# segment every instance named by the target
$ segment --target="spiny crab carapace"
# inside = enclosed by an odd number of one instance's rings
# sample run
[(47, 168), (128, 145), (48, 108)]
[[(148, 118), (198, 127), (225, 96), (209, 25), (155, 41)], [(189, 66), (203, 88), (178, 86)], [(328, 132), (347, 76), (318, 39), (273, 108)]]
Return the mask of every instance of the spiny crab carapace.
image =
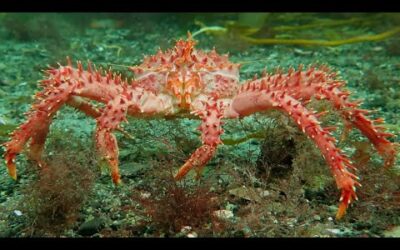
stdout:
[[(327, 162), (341, 192), (340, 203), (336, 218), (341, 218), (352, 201), (357, 199), (355, 186), (361, 186), (356, 175), (351, 172), (355, 169), (348, 157), (335, 145), (336, 140), (330, 132), (336, 127), (322, 127), (317, 119), (320, 115), (305, 106), (313, 97), (318, 100), (325, 99), (331, 102), (333, 107), (340, 112), (348, 126), (357, 128), (366, 136), (385, 160), (386, 167), (393, 165), (395, 158), (395, 144), (386, 139), (393, 135), (384, 131), (382, 117), (371, 121), (366, 115), (370, 111), (359, 108), (359, 103), (350, 101), (348, 91), (341, 89), (345, 83), (325, 66), (313, 67), (303, 70), (301, 64), (296, 71), (291, 67), (286, 74), (279, 70), (274, 74), (264, 73), (261, 78), (249, 80), (243, 83), (239, 82), (239, 64), (231, 63), (226, 55), (221, 56), (214, 50), (206, 52), (194, 48), (195, 42), (189, 35), (189, 39), (177, 41), (174, 48), (145, 58), (142, 64), (130, 68), (135, 77), (129, 81), (111, 72), (96, 69), (89, 61), (85, 70), (79, 60), (75, 68), (68, 57), (66, 65), (46, 70), (47, 77), (42, 81), (43, 90), (37, 93), (35, 97), (36, 101), (28, 114), (28, 119), (12, 133), (12, 139), (5, 143), (5, 158), (9, 173), (16, 180), (15, 158), (29, 141), (28, 157), (42, 166), (46, 164), (40, 159), (50, 124), (55, 113), (65, 104), (69, 105), (96, 119), (97, 123), (95, 134), (97, 148), (100, 155), (109, 165), (113, 182), (117, 184), (121, 181), (118, 166), (119, 149), (113, 131), (122, 130), (120, 126), (128, 114), (134, 117), (178, 117), (182, 114), (189, 117), (202, 119), (200, 127), (202, 146), (197, 149), (177, 172), (175, 180), (181, 180), (191, 169), (195, 169), (198, 175), (215, 153), (221, 141), (223, 119), (237, 119), (258, 112), (274, 109), (281, 110), (291, 117), (302, 131), (316, 144)], [(96, 109), (90, 101), (104, 102), (104, 108)]]

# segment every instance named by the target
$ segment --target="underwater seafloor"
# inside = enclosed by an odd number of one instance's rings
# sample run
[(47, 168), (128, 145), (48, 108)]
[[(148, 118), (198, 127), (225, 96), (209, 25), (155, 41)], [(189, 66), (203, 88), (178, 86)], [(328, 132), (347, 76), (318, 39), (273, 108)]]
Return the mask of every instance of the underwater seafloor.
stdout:
[[(17, 157), (18, 180), (14, 181), (8, 175), (3, 160), (0, 165), (0, 237), (269, 237), (400, 237), (400, 171), (398, 160), (391, 169), (384, 169), (382, 160), (365, 137), (355, 129), (345, 134), (343, 121), (327, 102), (314, 100), (308, 105), (316, 110), (331, 110), (328, 115), (321, 117), (323, 126), (336, 125), (340, 128), (335, 133), (340, 148), (355, 162), (363, 186), (358, 191), (359, 200), (352, 204), (344, 218), (335, 220), (340, 195), (327, 164), (313, 144), (284, 113), (272, 111), (226, 122), (222, 139), (226, 145), (221, 145), (198, 181), (191, 172), (182, 182), (174, 182), (172, 176), (199, 145), (198, 120), (180, 119), (140, 119), (128, 118), (129, 124), (124, 125), (125, 134), (116, 132), (120, 151), (120, 170), (123, 184), (117, 187), (112, 184), (107, 168), (103, 166), (96, 155), (93, 140), (95, 121), (70, 107), (63, 107), (58, 113), (51, 126), (46, 145), (44, 157), (49, 166), (48, 171), (43, 171), (23, 154)], [(363, 108), (375, 110), (371, 117), (384, 117), (389, 131), (398, 135), (400, 128), (400, 34), (396, 33), (379, 41), (347, 42), (339, 46), (314, 46), (274, 44), (252, 44), (239, 39), (243, 34), (259, 38), (322, 40), (332, 41), (363, 36), (371, 36), (393, 30), (400, 26), (400, 14), (362, 13), (320, 14), (316, 13), (188, 14), (84, 14), (19, 14), (1, 13), (0, 21), (0, 143), (7, 142), (9, 133), (25, 120), (24, 114), (33, 102), (32, 96), (40, 89), (36, 81), (43, 79), (42, 71), (49, 65), (65, 64), (65, 57), (70, 56), (74, 60), (91, 61), (106, 68), (110, 67), (131, 78), (126, 66), (139, 64), (144, 54), (149, 55), (173, 46), (176, 39), (187, 37), (187, 31), (194, 32), (205, 26), (219, 27), (212, 31), (196, 34), (197, 48), (209, 50), (215, 46), (218, 53), (230, 53), (230, 61), (242, 63), (241, 76), (243, 80), (260, 74), (266, 66), (268, 72), (279, 66), (285, 71), (291, 65), (322, 63), (339, 72), (352, 94), (352, 99), (364, 99)], [(393, 137), (392, 142), (399, 142), (398, 137)]]

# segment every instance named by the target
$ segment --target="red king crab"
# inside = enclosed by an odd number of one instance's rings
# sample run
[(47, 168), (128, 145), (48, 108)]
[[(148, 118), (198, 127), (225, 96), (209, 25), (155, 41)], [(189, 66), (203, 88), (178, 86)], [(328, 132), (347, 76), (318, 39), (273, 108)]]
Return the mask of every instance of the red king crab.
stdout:
[[(349, 127), (356, 127), (366, 136), (385, 160), (386, 167), (393, 165), (395, 158), (395, 144), (386, 139), (393, 135), (384, 131), (382, 117), (371, 121), (366, 115), (370, 111), (359, 108), (359, 103), (350, 101), (348, 91), (342, 89), (344, 82), (325, 66), (313, 67), (303, 70), (301, 64), (297, 70), (290, 68), (286, 74), (279, 70), (274, 74), (263, 73), (262, 77), (239, 83), (239, 64), (230, 62), (227, 55), (220, 55), (214, 50), (207, 52), (194, 49), (195, 41), (189, 36), (188, 40), (179, 40), (173, 49), (164, 52), (159, 50), (156, 55), (145, 57), (141, 65), (130, 67), (135, 77), (129, 81), (110, 71), (97, 70), (89, 61), (85, 70), (79, 60), (75, 68), (67, 56), (67, 65), (46, 70), (47, 77), (41, 81), (43, 89), (35, 95), (36, 102), (28, 113), (28, 119), (12, 133), (12, 139), (5, 143), (5, 160), (10, 176), (16, 180), (15, 158), (29, 140), (28, 157), (43, 166), (41, 156), (50, 124), (55, 113), (65, 104), (69, 105), (96, 119), (97, 123), (95, 134), (97, 148), (100, 155), (110, 166), (113, 183), (120, 183), (118, 164), (119, 149), (113, 131), (122, 129), (120, 125), (128, 115), (136, 117), (176, 117), (180, 115), (201, 119), (200, 127), (202, 146), (197, 149), (177, 172), (175, 179), (180, 180), (193, 168), (199, 175), (206, 164), (212, 158), (221, 142), (223, 119), (239, 119), (254, 113), (274, 109), (281, 110), (291, 117), (302, 131), (314, 142), (321, 152), (331, 170), (341, 194), (337, 218), (341, 218), (352, 201), (357, 199), (355, 186), (360, 186), (359, 179), (352, 171), (355, 169), (348, 157), (335, 145), (336, 140), (330, 132), (336, 127), (322, 127), (317, 119), (323, 112), (318, 114), (305, 106), (313, 97), (318, 100), (325, 99), (331, 102), (333, 107), (340, 112)], [(97, 109), (88, 100), (105, 103), (104, 108)]]

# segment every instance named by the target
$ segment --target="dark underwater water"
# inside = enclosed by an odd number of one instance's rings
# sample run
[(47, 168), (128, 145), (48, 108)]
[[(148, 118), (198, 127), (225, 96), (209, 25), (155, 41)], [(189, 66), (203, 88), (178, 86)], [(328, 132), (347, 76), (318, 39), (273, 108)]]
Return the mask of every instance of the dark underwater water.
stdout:
[[(56, 236), (77, 237), (205, 237), (370, 237), (399, 236), (400, 214), (400, 172), (398, 160), (392, 170), (385, 171), (380, 157), (359, 132), (353, 131), (337, 144), (354, 161), (363, 163), (359, 173), (363, 186), (359, 191), (359, 201), (350, 207), (344, 220), (334, 221), (340, 194), (325, 162), (310, 140), (302, 134), (288, 117), (278, 112), (259, 114), (237, 121), (227, 121), (222, 139), (229, 143), (220, 147), (199, 181), (190, 176), (176, 185), (170, 177), (200, 144), (199, 133), (195, 132), (199, 122), (188, 119), (130, 119), (123, 129), (135, 138), (116, 133), (120, 149), (120, 164), (123, 186), (113, 187), (107, 170), (96, 157), (93, 139), (95, 121), (70, 107), (63, 107), (52, 123), (46, 144), (45, 159), (51, 163), (51, 173), (44, 173), (22, 153), (17, 160), (19, 179), (15, 182), (8, 175), (3, 160), (0, 165), (0, 237)], [(24, 114), (33, 102), (33, 96), (40, 88), (36, 82), (43, 79), (42, 69), (64, 63), (67, 55), (74, 60), (90, 61), (105, 68), (110, 67), (128, 77), (132, 76), (126, 67), (139, 64), (144, 55), (155, 54), (159, 48), (164, 50), (172, 47), (177, 39), (186, 38), (188, 30), (195, 35), (198, 49), (211, 50), (214, 46), (219, 53), (229, 53), (231, 62), (243, 63), (240, 76), (243, 81), (261, 73), (266, 68), (270, 73), (279, 66), (286, 70), (292, 65), (322, 63), (339, 72), (345, 81), (353, 99), (365, 99), (362, 108), (376, 110), (373, 117), (384, 117), (389, 131), (398, 136), (400, 128), (400, 14), (374, 13), (195, 13), (191, 14), (177, 13), (60, 13), (0, 13), (0, 143), (7, 142), (10, 133), (25, 119)], [(323, 124), (335, 124), (343, 129), (343, 124), (336, 114), (323, 118)], [(266, 44), (242, 40), (243, 35), (259, 42), (266, 38), (273, 39)], [(319, 109), (327, 108), (327, 103), (311, 102), (312, 107)], [(327, 46), (326, 41), (341, 44), (337, 46)], [(286, 45), (288, 40), (298, 40), (296, 44)], [(216, 219), (214, 211), (224, 214)], [(393, 137), (392, 142), (399, 142), (398, 137)], [(335, 137), (341, 138), (340, 130)], [(208, 32), (197, 32), (203, 28)]]

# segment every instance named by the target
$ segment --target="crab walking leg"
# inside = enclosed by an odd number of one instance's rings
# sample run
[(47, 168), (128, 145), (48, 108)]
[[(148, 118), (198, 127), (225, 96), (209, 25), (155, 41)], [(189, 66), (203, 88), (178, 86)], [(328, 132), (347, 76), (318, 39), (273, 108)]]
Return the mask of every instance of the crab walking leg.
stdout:
[(396, 144), (389, 141), (387, 138), (394, 136), (392, 133), (387, 133), (384, 126), (378, 125), (384, 122), (384, 118), (379, 118), (374, 120), (370, 120), (366, 115), (371, 112), (370, 111), (359, 108), (359, 104), (356, 102), (351, 102), (347, 101), (348, 93), (343, 91), (333, 85), (331, 87), (327, 87), (321, 88), (320, 92), (322, 96), (330, 100), (335, 108), (340, 111), (345, 119), (355, 127), (359, 129), (370, 141), (374, 146), (378, 152), (385, 160), (385, 167), (393, 166), (395, 160), (396, 152)]
[(46, 138), (49, 131), (50, 119), (48, 119), (42, 124), (43, 128), (38, 130), (32, 137), (29, 146), (29, 150), (27, 154), (28, 157), (32, 160), (36, 161), (39, 166), (42, 167), (46, 167), (45, 162), (41, 160), (42, 153), (44, 149)]
[(41, 164), (41, 156), (51, 120), (51, 118), (68, 99), (75, 87), (65, 84), (62, 87), (56, 88), (50, 86), (35, 96), (41, 99), (38, 103), (34, 104), (28, 114), (28, 120), (20, 126), (12, 134), (12, 139), (4, 144), (6, 152), (4, 156), (9, 174), (14, 179), (18, 178), (17, 177), (15, 162), (16, 155), (20, 153), (23, 149), (28, 140), (32, 138), (30, 145), (30, 150), (28, 154), (29, 157)]
[[(87, 101), (83, 98), (78, 96), (71, 96), (71, 97), (67, 102), (68, 105), (77, 109), (89, 116), (95, 119), (101, 115), (101, 114), (100, 110), (92, 105)], [(133, 136), (128, 133), (123, 129), (119, 127), (115, 129), (118, 131), (128, 138), (133, 138)]]
[(101, 156), (105, 158), (109, 165), (111, 172), (112, 179), (115, 184), (120, 184), (120, 178), (118, 164), (118, 159), (119, 153), (117, 141), (115, 136), (112, 132), (117, 129), (119, 125), (122, 121), (126, 121), (126, 116), (129, 105), (128, 97), (122, 95), (117, 97), (113, 100), (108, 103), (104, 109), (103, 113), (97, 118), (96, 139), (96, 145)]
[(385, 127), (379, 124), (384, 122), (383, 118), (379, 118), (374, 120), (369, 119), (366, 115), (370, 112), (359, 108), (359, 102), (351, 102), (349, 99), (350, 92), (345, 90), (341, 90), (341, 87), (345, 85), (345, 82), (337, 79), (335, 72), (331, 72), (329, 68), (325, 66), (315, 67), (310, 67), (303, 72), (300, 64), (297, 71), (290, 67), (288, 74), (282, 74), (279, 69), (274, 75), (266, 75), (260, 79), (256, 79), (245, 84), (240, 88), (245, 89), (253, 88), (254, 89), (266, 89), (270, 91), (285, 91), (294, 98), (303, 102), (307, 102), (314, 96), (318, 99), (326, 99), (332, 103), (334, 108), (339, 111), (350, 126), (346, 126), (349, 128), (353, 126), (361, 131), (371, 142), (379, 153), (385, 160), (385, 166), (389, 167), (394, 164), (396, 153), (396, 144), (389, 141), (387, 138), (395, 135), (385, 132)]
[(208, 162), (214, 155), (217, 147), (215, 146), (205, 144), (198, 148), (178, 171), (174, 178), (178, 181), (184, 178), (189, 171), (194, 168), (195, 168), (197, 172), (197, 177), (195, 178), (199, 178), (204, 167)]
[(309, 111), (298, 101), (283, 91), (274, 91), (270, 92), (264, 91), (250, 91), (242, 92), (232, 99), (230, 106), (226, 110), (224, 116), (227, 118), (235, 118), (249, 115), (255, 112), (264, 111), (270, 109), (279, 109), (289, 114), (296, 122), (300, 129), (312, 139), (320, 150), (323, 156), (328, 163), (332, 173), (335, 178), (337, 186), (341, 191), (340, 205), (337, 215), (338, 220), (344, 215), (347, 208), (352, 201), (357, 198), (355, 192), (356, 188), (355, 186), (360, 184), (356, 181), (357, 177), (348, 170), (353, 167), (350, 161), (335, 145), (335, 138), (330, 135), (329, 128), (322, 128), (314, 112)]
[(120, 184), (120, 177), (118, 165), (118, 159), (119, 153), (117, 141), (115, 135), (112, 134), (113, 130), (118, 130), (124, 132), (118, 125), (123, 121), (127, 121), (126, 115), (148, 114), (167, 113), (171, 112), (172, 108), (172, 98), (164, 95), (156, 96), (154, 93), (146, 91), (141, 88), (137, 88), (132, 91), (124, 89), (122, 93), (112, 100), (108, 102), (101, 115), (97, 118), (96, 139), (96, 144), (99, 152), (107, 161), (109, 165), (113, 182), (116, 184)]
[(204, 167), (208, 162), (214, 155), (217, 149), (217, 146), (222, 143), (220, 136), (223, 132), (221, 127), (222, 123), (221, 119), (223, 115), (220, 105), (217, 105), (217, 102), (209, 100), (205, 105), (205, 110), (192, 112), (200, 116), (202, 123), (198, 129), (202, 132), (201, 138), (203, 145), (197, 149), (179, 170), (175, 176), (175, 180), (181, 180), (191, 169), (195, 168), (197, 174), (197, 178), (199, 178)]
[(379, 125), (385, 121), (381, 118), (374, 120), (369, 119), (366, 115), (370, 113), (370, 111), (359, 108), (360, 102), (349, 100), (350, 92), (341, 90), (341, 88), (345, 83), (342, 81), (335, 79), (336, 74), (333, 72), (329, 72), (329, 69), (317, 70), (311, 68), (302, 74), (294, 74), (294, 78), (297, 75), (297, 81), (301, 81), (303, 86), (299, 86), (295, 89), (290, 90), (296, 99), (300, 98), (304, 100), (310, 100), (313, 92), (317, 99), (325, 99), (332, 103), (333, 107), (340, 112), (348, 125), (349, 129), (352, 125), (359, 130), (363, 135), (367, 137), (374, 146), (379, 154), (385, 159), (385, 166), (388, 167), (393, 166), (396, 154), (395, 144), (386, 139), (395, 135), (385, 132), (385, 128), (386, 127)]
[[(6, 148), (4, 156), (9, 173), (13, 180), (17, 178), (16, 172), (15, 159), (17, 155), (22, 151), (26, 143), (32, 138), (29, 155), (33, 159), (38, 160), (43, 150), (45, 138), (47, 134), (52, 115), (65, 103), (77, 105), (77, 100), (72, 97), (81, 96), (105, 103), (122, 93), (127, 86), (127, 82), (122, 80), (120, 75), (113, 74), (110, 70), (106, 73), (92, 69), (92, 65), (89, 61), (87, 70), (83, 70), (82, 62), (77, 62), (77, 68), (73, 68), (68, 58), (68, 66), (61, 66), (57, 69), (53, 68), (46, 70), (47, 78), (41, 81), (44, 90), (35, 95), (37, 103), (33, 105), (31, 110), (28, 114), (28, 120), (20, 126), (12, 133), (12, 137), (10, 141), (2, 145)], [(86, 113), (91, 112), (95, 115), (85, 104), (81, 104), (80, 109)]]
[(93, 118), (96, 118), (100, 116), (101, 114), (101, 113), (98, 109), (94, 107), (88, 102), (81, 97), (77, 96), (72, 96), (67, 102), (68, 105), (77, 109), (81, 111), (87, 115)]

